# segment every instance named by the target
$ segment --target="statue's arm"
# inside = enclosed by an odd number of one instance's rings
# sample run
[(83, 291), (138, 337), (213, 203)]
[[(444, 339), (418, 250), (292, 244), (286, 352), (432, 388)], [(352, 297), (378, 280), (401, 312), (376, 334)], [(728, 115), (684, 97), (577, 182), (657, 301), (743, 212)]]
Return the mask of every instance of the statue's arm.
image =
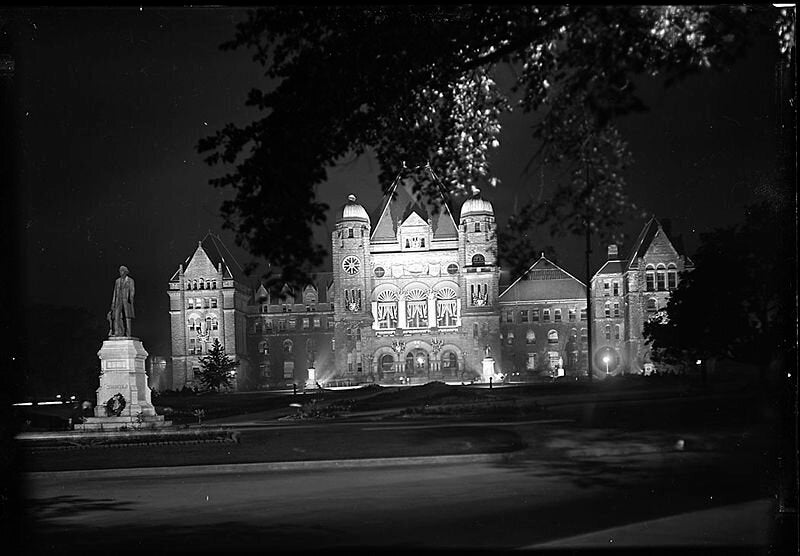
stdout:
[(135, 283), (133, 279), (131, 279), (130, 282), (130, 302), (133, 303), (135, 294)]

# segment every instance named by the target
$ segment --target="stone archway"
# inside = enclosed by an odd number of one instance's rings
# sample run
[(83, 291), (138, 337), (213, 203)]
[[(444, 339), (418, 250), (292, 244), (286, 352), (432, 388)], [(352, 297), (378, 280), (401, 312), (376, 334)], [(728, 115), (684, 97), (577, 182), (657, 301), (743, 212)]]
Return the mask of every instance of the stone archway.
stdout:
[(407, 382), (411, 383), (415, 382), (426, 381), (430, 378), (430, 372), (431, 366), (429, 352), (422, 348), (414, 348), (407, 351), (404, 360), (404, 374)]

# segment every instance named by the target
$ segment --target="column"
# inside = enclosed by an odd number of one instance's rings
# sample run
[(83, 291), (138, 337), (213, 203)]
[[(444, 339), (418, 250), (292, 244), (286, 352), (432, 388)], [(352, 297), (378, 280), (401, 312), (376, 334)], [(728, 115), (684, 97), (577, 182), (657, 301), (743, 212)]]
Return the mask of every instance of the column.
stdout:
[(436, 295), (432, 290), (428, 295), (428, 328), (432, 328), (437, 326), (436, 303)]
[(406, 297), (404, 293), (400, 293), (398, 296), (398, 328), (406, 328)]

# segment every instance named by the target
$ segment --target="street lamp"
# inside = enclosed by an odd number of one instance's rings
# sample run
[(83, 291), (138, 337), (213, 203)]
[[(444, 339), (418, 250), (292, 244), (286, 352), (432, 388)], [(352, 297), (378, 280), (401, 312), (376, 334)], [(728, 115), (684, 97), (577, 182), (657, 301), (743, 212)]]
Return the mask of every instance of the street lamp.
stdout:
[(610, 356), (606, 355), (603, 358), (603, 362), (605, 363), (606, 369), (606, 377), (608, 377), (609, 369)]

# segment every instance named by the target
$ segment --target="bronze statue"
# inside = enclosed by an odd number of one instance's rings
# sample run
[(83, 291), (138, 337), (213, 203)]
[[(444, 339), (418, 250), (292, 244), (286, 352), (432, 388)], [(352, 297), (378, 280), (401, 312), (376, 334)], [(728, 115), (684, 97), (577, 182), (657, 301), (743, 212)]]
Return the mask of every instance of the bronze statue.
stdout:
[(134, 305), (135, 285), (134, 280), (128, 275), (130, 270), (124, 265), (119, 268), (120, 277), (116, 279), (113, 294), (110, 312), (113, 320), (113, 336), (132, 336), (132, 322), (135, 317)]

